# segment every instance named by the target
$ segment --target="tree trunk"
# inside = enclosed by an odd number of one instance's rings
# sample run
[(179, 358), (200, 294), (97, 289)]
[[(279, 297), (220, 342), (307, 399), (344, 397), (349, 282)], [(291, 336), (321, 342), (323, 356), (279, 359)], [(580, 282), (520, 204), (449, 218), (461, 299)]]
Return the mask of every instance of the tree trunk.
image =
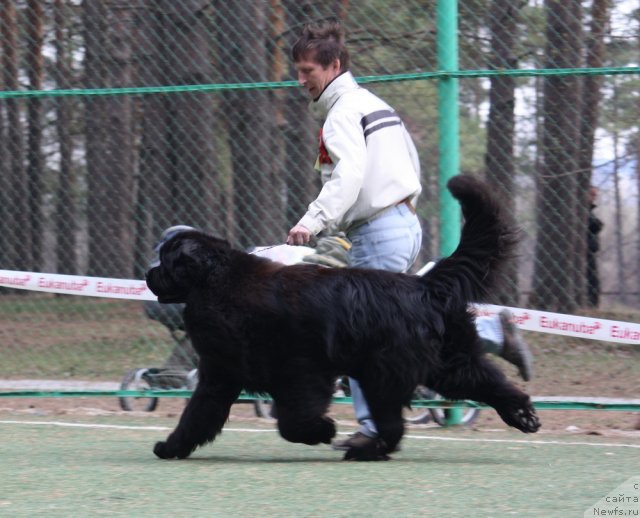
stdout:
[[(11, 185), (9, 171), (9, 156), (7, 147), (8, 139), (7, 134), (6, 113), (7, 101), (0, 101), (0, 264), (10, 264), (9, 241), (8, 237), (10, 229), (9, 204), (11, 203), (10, 194), (10, 189)], [(4, 20), (4, 12), (0, 12), (0, 58), (2, 52), (4, 40), (4, 31), (2, 27)], [(4, 79), (3, 75), (0, 75), (0, 88), (3, 88)], [(0, 293), (4, 292), (7, 288), (1, 288)], [(0, 11), (5, 10), (1, 6)]]
[[(61, 96), (56, 99), (56, 128), (59, 142), (60, 166), (56, 200), (55, 219), (56, 247), (55, 251), (58, 273), (73, 274), (78, 274), (77, 253), (77, 241), (76, 237), (78, 213), (76, 195), (77, 185), (72, 160), (73, 145), (70, 132), (72, 109), (72, 101), (67, 97)], [(72, 72), (67, 47), (69, 43), (66, 25), (67, 14), (64, 0), (54, 0), (54, 25), (56, 54), (55, 75), (56, 84), (59, 89), (69, 89), (72, 85), (70, 79)]]
[[(515, 78), (508, 76), (492, 78), (489, 96), (490, 108), (487, 126), (487, 149), (485, 157), (486, 176), (488, 181), (500, 195), (507, 211), (515, 214), (515, 200), (514, 177), (515, 173), (514, 152), (515, 102)], [(491, 69), (517, 69), (518, 61), (513, 49), (518, 38), (517, 23), (523, 3), (510, 0), (494, 0), (490, 11), (490, 25), (492, 50)], [(518, 304), (518, 277), (517, 264), (515, 260), (507, 273), (508, 281), (505, 288), (497, 297), (499, 303), (514, 306)]]
[[(626, 274), (624, 255), (623, 220), (623, 211), (621, 191), (621, 183), (619, 165), (619, 160), (617, 149), (615, 149), (614, 168), (613, 174), (615, 209), (615, 227), (614, 231), (615, 235), (616, 269), (617, 291), (619, 295), (619, 301), (623, 304), (627, 304)], [(618, 143), (617, 132), (614, 131), (614, 146), (617, 148)]]
[[(42, 151), (42, 100), (38, 97), (34, 97), (27, 100), (27, 123), (28, 127), (27, 150), (27, 174), (28, 196), (31, 239), (30, 237), (31, 248), (32, 268), (40, 272), (43, 266), (42, 248), (43, 237), (43, 203), (44, 163)], [(43, 19), (44, 15), (43, 10), (42, 0), (27, 0), (27, 22), (26, 27), (27, 47), (26, 64), (30, 90), (42, 90), (43, 80), (44, 61), (42, 51), (44, 34)]]
[[(167, 96), (150, 94), (143, 97), (141, 101), (142, 107), (140, 165), (138, 196), (136, 202), (136, 250), (134, 275), (138, 278), (146, 271), (154, 243), (158, 240), (163, 230), (173, 224), (172, 204), (171, 199), (174, 188), (168, 159), (167, 138)], [(156, 86), (165, 84), (163, 48), (165, 36), (162, 16), (160, 7), (155, 0), (149, 0), (139, 25), (137, 34), (138, 62), (138, 80), (142, 86)]]
[[(274, 107), (274, 93), (261, 90), (240, 91), (236, 90), (225, 94), (225, 112), (228, 116), (228, 135), (231, 152), (233, 173), (233, 200), (238, 243), (244, 247), (255, 245), (274, 244), (283, 242), (287, 230), (284, 223), (284, 208), (285, 196), (282, 172), (278, 169), (279, 157), (282, 152), (278, 147), (279, 140), (272, 137), (278, 132)], [(268, 80), (269, 70), (267, 55), (265, 50), (267, 18), (266, 5), (246, 0), (228, 4), (224, 4), (218, 9), (219, 25), (225, 27), (225, 35), (219, 40), (223, 73), (226, 80), (232, 83), (245, 83)], [(228, 34), (235, 35), (230, 41)]]
[[(125, 95), (87, 97), (86, 110), (89, 227), (89, 274), (110, 277), (131, 277), (133, 272), (133, 212), (134, 202), (133, 165), (132, 98)], [(106, 4), (97, 0), (86, 0), (84, 4), (85, 12), (86, 47), (86, 87), (91, 88), (132, 86), (132, 52), (131, 45), (134, 8), (133, 3), (124, 1), (121, 5), (114, 1)]]
[[(309, 110), (310, 100), (307, 93), (300, 87), (286, 91), (284, 136), (285, 144), (285, 165), (286, 201), (285, 216), (287, 230), (300, 220), (305, 213), (310, 202), (314, 200), (321, 188), (320, 174), (313, 169), (318, 152), (318, 134), (322, 121), (314, 120)], [(296, 79), (295, 67), (290, 54), (291, 48), (299, 36), (305, 23), (324, 19), (330, 16), (336, 16), (342, 20), (347, 17), (348, 0), (335, 0), (331, 2), (323, 2), (316, 0), (283, 0), (287, 17), (286, 45), (289, 77)]]
[[(216, 126), (214, 97), (210, 94), (174, 94), (168, 97), (166, 134), (165, 139), (168, 144), (166, 157), (170, 165), (174, 192), (170, 209), (174, 219), (173, 224), (187, 224), (223, 235), (224, 230), (217, 162), (214, 143)], [(165, 44), (166, 55), (159, 58), (168, 60), (165, 67), (165, 84), (185, 85), (211, 83), (213, 76), (210, 35), (210, 27), (202, 10), (207, 6), (207, 2), (195, 0), (183, 2), (181, 6), (171, 0), (166, 0), (162, 5), (169, 14), (166, 19)]]
[[(277, 188), (280, 193), (280, 212), (275, 223), (281, 227), (280, 232), (284, 235), (289, 227), (286, 216), (287, 195), (286, 190), (288, 169), (286, 153), (287, 145), (286, 102), (288, 92), (283, 89), (270, 91), (273, 108), (273, 123), (276, 129), (272, 134), (273, 141), (272, 146), (274, 152), (272, 156), (274, 173), (278, 178)], [(286, 12), (282, 0), (270, 0), (270, 15), (268, 20), (269, 28), (269, 36), (267, 42), (268, 55), (267, 57), (269, 70), (268, 81), (280, 82), (288, 78), (288, 61), (286, 53)]]
[[(20, 101), (16, 99), (6, 99), (5, 103), (7, 116), (6, 125), (6, 131), (7, 137), (6, 148), (9, 177), (7, 184), (7, 201), (6, 220), (1, 224), (6, 225), (5, 230), (6, 255), (7, 259), (6, 268), (21, 270), (29, 270), (33, 264), (32, 255), (29, 211), (28, 182), (23, 161), (24, 153), (22, 129), (22, 122), (20, 114)], [(3, 2), (1, 12), (3, 58), (2, 62), (4, 85), (5, 90), (19, 90), (19, 78), (18, 65), (19, 61), (18, 46), (18, 35), (15, 6), (13, 2)]]
[[(580, 129), (577, 188), (576, 195), (576, 213), (577, 231), (575, 235), (574, 280), (576, 291), (576, 303), (580, 306), (586, 305), (587, 299), (587, 288), (586, 277), (587, 265), (586, 261), (587, 253), (587, 226), (589, 215), (589, 198), (588, 194), (592, 181), (592, 177), (595, 133), (598, 122), (601, 94), (602, 76), (596, 75), (588, 75), (582, 79), (582, 103), (580, 111)], [(593, 0), (591, 11), (591, 22), (589, 32), (586, 38), (586, 67), (591, 68), (601, 68), (603, 64), (605, 50), (604, 39), (605, 31), (608, 23), (611, 0)]]
[[(537, 226), (533, 286), (530, 307), (570, 313), (576, 306), (576, 291), (572, 273), (575, 254), (575, 232), (578, 227), (575, 214), (577, 175), (578, 114), (580, 103), (580, 83), (576, 76), (548, 76), (544, 83), (543, 163), (538, 181), (538, 190), (536, 220)], [(581, 64), (581, 0), (562, 1), (558, 0), (546, 0), (547, 26), (546, 68), (571, 68)]]
[[(137, 271), (140, 275), (146, 268), (153, 242), (157, 240), (164, 229), (177, 224), (189, 225), (221, 235), (226, 235), (225, 215), (215, 145), (217, 122), (215, 115), (217, 95), (194, 93), (190, 94), (146, 95), (142, 102), (142, 141), (140, 159), (140, 185), (136, 211), (137, 231)], [(138, 27), (139, 79), (143, 85), (185, 85), (213, 83), (213, 64), (210, 41), (211, 30), (204, 10), (210, 2), (202, 0), (190, 0), (181, 2), (148, 0), (145, 15)]]
[[(640, 192), (640, 131), (636, 130), (635, 143), (634, 142), (635, 162), (635, 171), (637, 192)], [(636, 238), (636, 257), (635, 261), (636, 267), (636, 278), (637, 276), (636, 289), (637, 297), (635, 301), (636, 302), (636, 306), (640, 304), (640, 238)], [(640, 236), (640, 195), (636, 199), (636, 236)], [(640, 102), (636, 101), (637, 106), (636, 111), (640, 113)]]
[[(285, 143), (286, 198), (285, 217), (287, 230), (294, 226), (306, 212), (308, 204), (317, 196), (321, 186), (320, 176), (313, 168), (318, 151), (318, 141), (319, 121), (314, 121), (308, 108), (309, 102), (308, 94), (301, 88), (286, 90), (284, 139)], [(305, 19), (305, 3), (295, 0), (285, 0), (285, 8), (287, 15), (287, 28), (288, 69), (290, 78), (296, 78), (295, 68), (290, 53), (293, 44), (300, 34), (302, 25), (301, 20)]]
[[(640, 128), (636, 127), (635, 138), (633, 149), (635, 156), (635, 169), (637, 192), (640, 193)], [(635, 258), (637, 282), (636, 289), (637, 293), (636, 304), (640, 304), (640, 237), (636, 237), (636, 260)], [(638, 196), (636, 200), (636, 236), (640, 236), (640, 196)], [(640, 100), (636, 97), (634, 109), (635, 108), (636, 117), (640, 120)], [(640, 42), (640, 29), (639, 27), (636, 39), (639, 44)]]
[[(625, 304), (627, 299), (626, 292), (624, 251), (623, 232), (623, 209), (621, 195), (621, 190), (619, 146), (619, 133), (617, 128), (613, 127), (612, 131), (613, 149), (614, 155), (613, 164), (614, 204), (614, 222), (616, 268), (617, 290), (619, 294), (619, 301)], [(619, 100), (618, 87), (615, 76), (613, 79), (613, 91), (612, 102), (614, 113), (614, 120), (619, 120), (618, 106)]]

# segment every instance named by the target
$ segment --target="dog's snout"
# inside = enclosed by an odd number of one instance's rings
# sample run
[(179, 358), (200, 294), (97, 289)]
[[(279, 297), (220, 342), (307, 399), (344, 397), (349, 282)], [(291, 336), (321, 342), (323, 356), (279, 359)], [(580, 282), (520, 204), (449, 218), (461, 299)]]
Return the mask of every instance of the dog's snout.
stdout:
[(152, 279), (153, 275), (153, 271), (157, 268), (154, 267), (149, 269), (145, 272), (145, 280), (148, 285)]

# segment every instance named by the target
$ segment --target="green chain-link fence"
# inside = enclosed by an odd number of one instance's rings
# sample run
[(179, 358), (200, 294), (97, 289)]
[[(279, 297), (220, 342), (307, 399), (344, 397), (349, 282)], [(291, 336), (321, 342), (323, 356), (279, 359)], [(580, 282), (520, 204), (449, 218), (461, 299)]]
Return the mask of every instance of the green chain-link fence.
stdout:
[[(598, 188), (597, 216), (604, 222), (597, 259), (602, 290), (600, 306), (630, 310), (640, 302), (638, 175), (640, 150), (638, 80), (640, 52), (639, 8), (635, 2), (623, 0), (465, 0), (458, 3), (459, 72), (447, 75), (438, 69), (436, 0), (259, 0), (9, 0), (1, 3), (0, 180), (0, 269), (131, 278), (143, 276), (154, 242), (165, 227), (185, 223), (225, 237), (240, 247), (280, 243), (319, 191), (319, 179), (314, 169), (320, 123), (309, 109), (306, 93), (296, 86), (289, 48), (305, 23), (334, 16), (344, 22), (355, 77), (397, 109), (413, 136), (421, 158), (424, 190), (417, 207), (425, 229), (420, 265), (439, 254), (438, 154), (458, 152), (438, 148), (438, 89), (441, 78), (457, 77), (461, 172), (487, 177), (526, 231), (518, 262), (511, 273), (512, 287), (496, 299), (509, 305), (576, 313), (589, 306), (586, 274), (590, 185)], [(110, 376), (134, 362), (158, 362), (167, 352), (166, 330), (145, 319), (139, 303), (20, 294), (7, 288), (0, 293), (0, 353), (11, 360), (0, 371), (3, 376), (68, 375)]]

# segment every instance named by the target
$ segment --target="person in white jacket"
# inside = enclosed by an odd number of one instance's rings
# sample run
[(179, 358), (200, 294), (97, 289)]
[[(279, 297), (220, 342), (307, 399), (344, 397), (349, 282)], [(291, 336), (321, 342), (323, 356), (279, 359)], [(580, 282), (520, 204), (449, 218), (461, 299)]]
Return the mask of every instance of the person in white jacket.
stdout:
[[(370, 234), (361, 228), (381, 219), (397, 220), (391, 227), (405, 229), (392, 237), (392, 241), (398, 241), (406, 264), (397, 271), (405, 271), (414, 261), (421, 243), (421, 231), (413, 204), (421, 191), (418, 155), (412, 141), (399, 116), (390, 106), (367, 90), (358, 86), (348, 69), (349, 61), (341, 28), (338, 24), (328, 24), (317, 29), (308, 26), (293, 50), (299, 82), (313, 98), (314, 109), (321, 111), (325, 118), (319, 139), (320, 146), (317, 166), (321, 172), (323, 184), (320, 194), (309, 206), (308, 211), (289, 233), (287, 244), (301, 245), (309, 242), (310, 237), (329, 227), (347, 233), (348, 237)], [(359, 243), (354, 243), (354, 253), (359, 252)]]
[[(323, 187), (299, 222), (288, 232), (287, 243), (291, 246), (308, 244), (312, 236), (327, 229), (344, 232), (352, 244), (349, 254), (350, 267), (373, 268), (396, 272), (406, 272), (413, 264), (421, 248), (422, 230), (414, 207), (421, 190), (419, 161), (415, 146), (400, 117), (387, 103), (357, 84), (349, 70), (349, 56), (342, 27), (338, 22), (327, 22), (320, 25), (307, 25), (291, 50), (299, 82), (313, 99), (312, 108), (325, 116), (319, 137), (319, 152), (316, 168), (321, 172)], [(359, 431), (345, 441), (333, 442), (334, 449), (345, 450), (376, 440), (377, 431), (357, 380), (349, 379), (356, 417), (361, 425)], [(509, 321), (503, 317), (482, 322), (486, 337), (507, 352), (513, 348), (507, 342), (514, 333), (515, 327), (503, 328), (502, 320)], [(518, 355), (529, 376), (531, 366), (526, 357)], [(510, 340), (520, 347), (521, 340)]]

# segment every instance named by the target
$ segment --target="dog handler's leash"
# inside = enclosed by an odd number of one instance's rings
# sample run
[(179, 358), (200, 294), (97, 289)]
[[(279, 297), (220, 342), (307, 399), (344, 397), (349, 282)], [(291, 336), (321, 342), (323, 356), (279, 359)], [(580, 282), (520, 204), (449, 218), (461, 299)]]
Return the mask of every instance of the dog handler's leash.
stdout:
[(247, 253), (251, 255), (253, 254), (257, 254), (256, 253), (268, 250), (278, 247), (282, 246), (286, 246), (286, 244), (276, 244), (278, 245), (274, 245), (263, 247), (256, 247), (256, 249), (250, 252)]
[[(288, 245), (287, 243), (278, 244), (269, 246), (261, 247), (256, 247), (256, 249), (248, 253), (251, 255), (278, 247), (285, 246), (297, 246), (295, 245)], [(305, 245), (299, 245), (302, 246), (308, 246), (312, 248), (316, 248), (317, 244), (317, 240), (316, 236), (311, 236), (309, 242)]]

